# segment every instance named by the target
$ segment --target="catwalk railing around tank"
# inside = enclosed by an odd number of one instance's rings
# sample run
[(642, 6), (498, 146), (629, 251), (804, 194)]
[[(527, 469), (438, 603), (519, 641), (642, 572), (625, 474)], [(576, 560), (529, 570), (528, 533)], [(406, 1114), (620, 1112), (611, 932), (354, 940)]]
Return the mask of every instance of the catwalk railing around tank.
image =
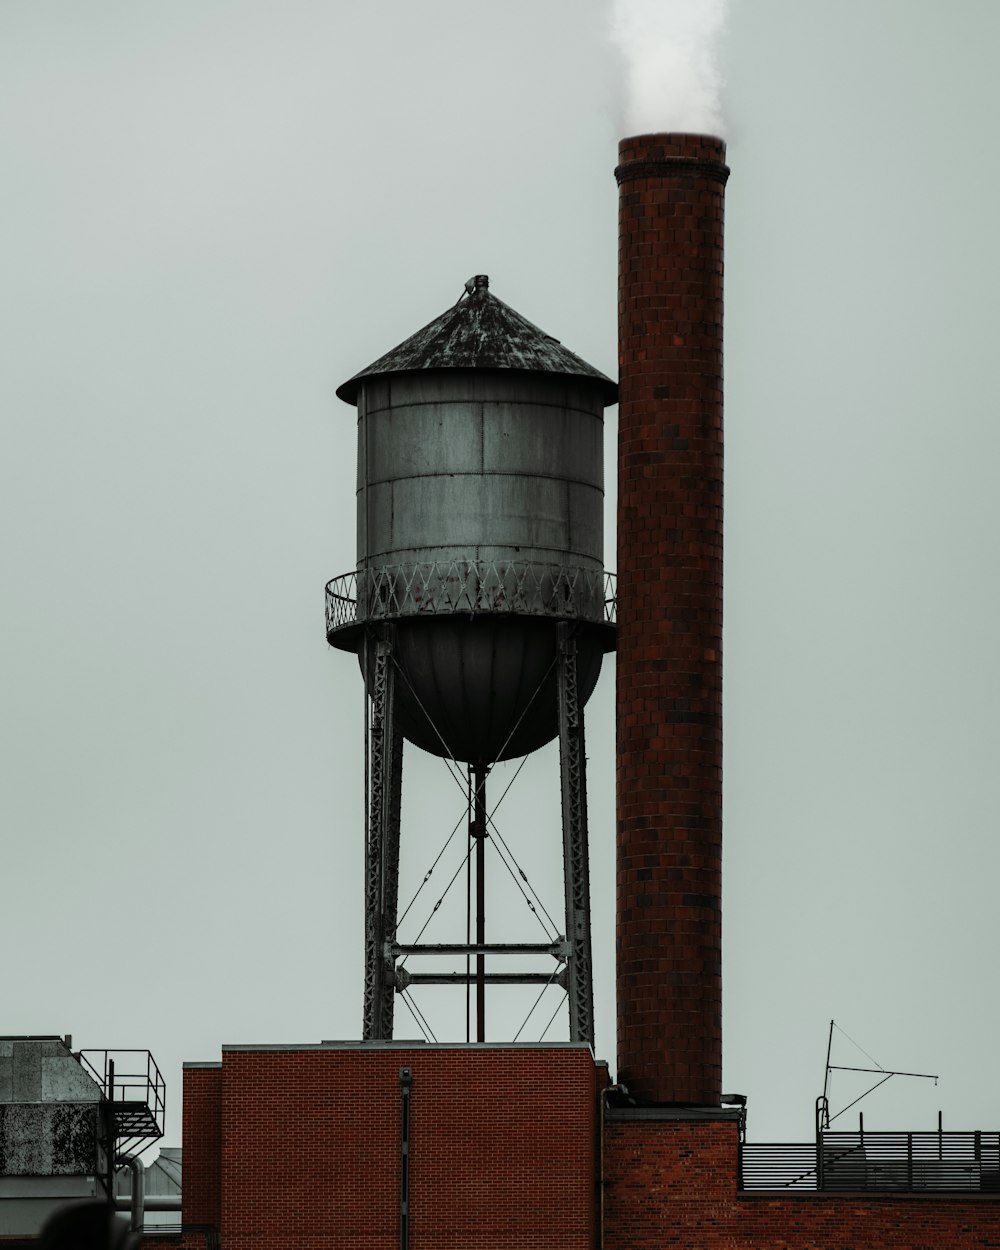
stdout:
[(616, 618), (616, 581), (611, 573), (564, 565), (501, 561), (441, 561), (412, 564), (385, 566), (347, 573), (331, 580), (326, 586), (326, 623), (328, 636), (342, 629), (370, 621), (453, 614), (509, 614), (580, 620), (613, 626)]
[(741, 1144), (739, 1188), (744, 1191), (849, 1193), (876, 1192), (985, 1193), (1000, 1198), (1000, 1132), (834, 1132), (824, 1131), (816, 1142), (801, 1144)]

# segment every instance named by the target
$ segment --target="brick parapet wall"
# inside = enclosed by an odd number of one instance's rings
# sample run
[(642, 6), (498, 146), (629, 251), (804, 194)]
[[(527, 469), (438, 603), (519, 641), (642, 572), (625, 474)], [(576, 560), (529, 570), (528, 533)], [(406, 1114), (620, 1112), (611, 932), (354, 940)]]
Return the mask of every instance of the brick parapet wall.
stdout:
[[(182, 1194), (182, 1223), (189, 1225), (211, 1225), (218, 1229), (221, 1218), (222, 1120), (222, 1070), (220, 1065), (188, 1066), (183, 1070), (183, 1117), (182, 1140), (183, 1177)], [(203, 1244), (196, 1240), (192, 1244)]]
[(667, 1246), (696, 1246), (701, 1250), (941, 1250), (979, 1250), (1000, 1245), (1000, 1200), (994, 1197), (970, 1198), (953, 1195), (829, 1195), (810, 1193), (777, 1197), (737, 1193), (738, 1140), (735, 1122), (607, 1122), (603, 1133), (604, 1250), (661, 1250)]
[[(596, 1224), (597, 1087), (604, 1076), (586, 1047), (404, 1047), (395, 1045), (288, 1049), (234, 1049), (224, 1051), (221, 1075), (221, 1245), (224, 1250), (391, 1250), (399, 1246), (400, 1068), (412, 1071), (410, 1159), (410, 1250), (456, 1250), (472, 1245), (593, 1250)], [(185, 1159), (185, 1186), (202, 1186)]]
[(697, 135), (654, 135), (625, 139), (620, 146), (619, 319), (620, 394), (619, 421), (617, 700), (617, 909), (618, 1077), (643, 1101), (719, 1106), (721, 1087), (722, 515), (722, 364), (724, 143)]

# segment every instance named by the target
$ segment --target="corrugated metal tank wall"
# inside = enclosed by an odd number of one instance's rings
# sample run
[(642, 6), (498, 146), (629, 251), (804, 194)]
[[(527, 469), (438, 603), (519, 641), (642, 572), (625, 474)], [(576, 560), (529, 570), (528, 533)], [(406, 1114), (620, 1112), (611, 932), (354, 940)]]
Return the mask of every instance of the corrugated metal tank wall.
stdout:
[(495, 371), (413, 374), (365, 380), (360, 390), (358, 410), (358, 566), (458, 560), (502, 561), (570, 565), (603, 571), (603, 401), (592, 385), (539, 376), (514, 376)]

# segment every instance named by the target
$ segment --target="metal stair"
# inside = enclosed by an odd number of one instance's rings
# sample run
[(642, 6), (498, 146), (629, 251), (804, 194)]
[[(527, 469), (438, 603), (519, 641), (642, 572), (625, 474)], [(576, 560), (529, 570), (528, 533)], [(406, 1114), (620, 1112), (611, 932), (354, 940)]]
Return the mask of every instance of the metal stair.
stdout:
[(163, 1136), (165, 1116), (165, 1082), (149, 1050), (87, 1050), (78, 1052), (77, 1059), (100, 1087), (110, 1114), (114, 1140), (114, 1155), (118, 1158), (137, 1149), (141, 1151)]

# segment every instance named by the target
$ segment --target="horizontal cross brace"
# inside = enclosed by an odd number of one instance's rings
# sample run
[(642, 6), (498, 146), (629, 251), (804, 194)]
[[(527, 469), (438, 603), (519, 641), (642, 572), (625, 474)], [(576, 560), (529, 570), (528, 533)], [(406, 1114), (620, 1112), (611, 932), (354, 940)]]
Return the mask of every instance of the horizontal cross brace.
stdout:
[[(403, 976), (397, 982), (397, 989), (402, 990), (411, 985), (438, 984), (464, 984), (475, 985), (477, 981), (477, 973), (411, 973), (405, 970)], [(559, 976), (541, 972), (509, 973), (494, 973), (486, 972), (485, 982), (491, 984), (562, 984)]]
[(570, 953), (569, 944), (564, 941), (546, 944), (515, 943), (495, 944), (452, 944), (392, 945), (393, 956), (406, 955), (460, 955), (464, 954), (515, 955), (550, 955), (558, 959), (565, 959)]

